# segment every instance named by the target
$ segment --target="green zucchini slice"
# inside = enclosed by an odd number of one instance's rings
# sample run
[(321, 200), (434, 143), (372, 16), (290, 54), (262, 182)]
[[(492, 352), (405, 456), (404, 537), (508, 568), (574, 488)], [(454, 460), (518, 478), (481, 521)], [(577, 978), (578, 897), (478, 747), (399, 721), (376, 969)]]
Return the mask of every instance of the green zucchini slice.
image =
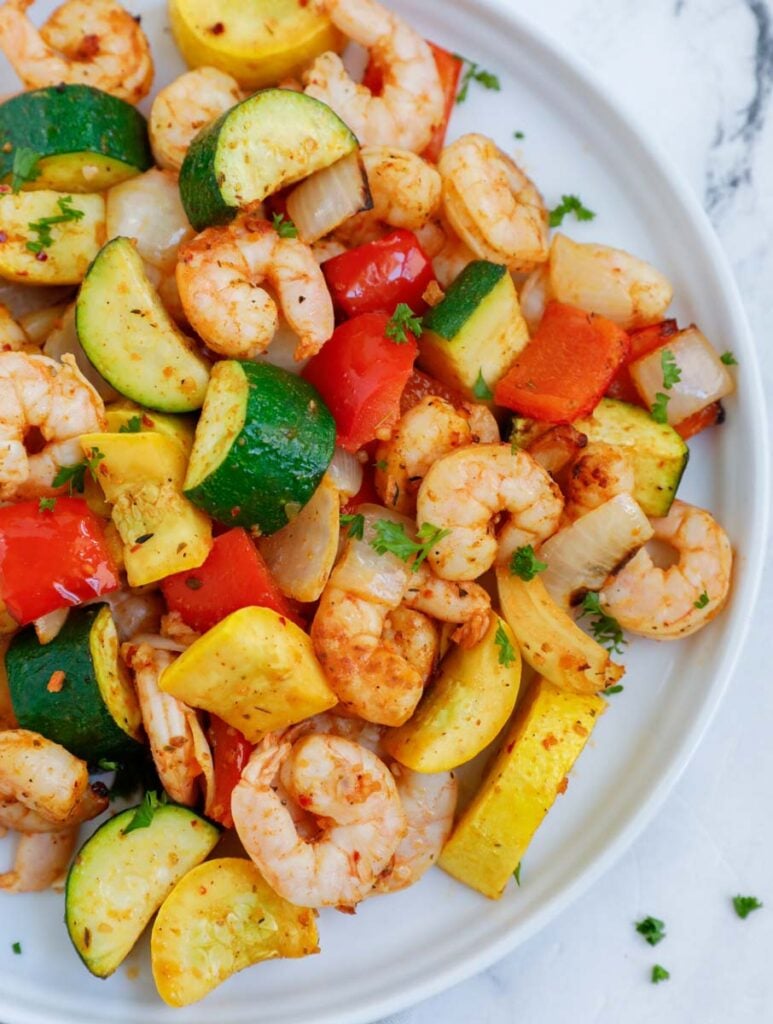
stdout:
[(131, 808), (112, 818), (99, 828), (80, 849), (68, 874), (65, 895), (65, 921), (71, 941), (89, 971), (99, 977), (105, 978), (112, 974), (130, 952), (150, 920), (179, 880), (207, 857), (218, 841), (220, 829), (188, 809), (172, 803), (156, 807), (149, 825), (125, 832), (138, 808)]
[[(120, 658), (117, 632), (109, 607), (95, 605), (71, 610), (64, 625), (54, 640), (42, 646), (31, 626), (14, 636), (6, 656), (6, 666), (12, 703), (19, 725), (58, 743), (75, 755), (93, 764), (102, 758), (120, 758), (139, 751), (142, 738), (141, 715), (132, 684)], [(56, 673), (65, 673), (63, 680)]]
[(150, 168), (153, 164), (145, 118), (133, 105), (90, 86), (79, 84), (62, 84), (19, 94), (0, 105), (0, 181), (9, 181), (12, 173), (16, 148), (24, 147), (39, 155), (38, 177), (23, 184), (25, 189), (50, 189), (55, 191), (88, 193), (102, 191)]
[(180, 193), (185, 210), (192, 225), (198, 231), (210, 225), (222, 224), (231, 220), (239, 208), (263, 199), (282, 188), (332, 164), (357, 148), (357, 139), (341, 119), (324, 103), (304, 94), (291, 90), (274, 88), (260, 91), (229, 110), (201, 131), (191, 144), (180, 172)]
[(87, 357), (101, 375), (120, 393), (138, 403), (161, 412), (189, 412), (201, 407), (207, 387), (209, 364), (198, 352), (193, 341), (181, 332), (170, 318), (146, 275), (141, 257), (129, 238), (118, 237), (108, 242), (99, 252), (84, 280), (76, 303), (76, 328), (81, 345)]
[(336, 431), (334, 419), (315, 389), (308, 382), (272, 365), (226, 360), (215, 364), (196, 433), (184, 486), (186, 497), (216, 519), (228, 525), (240, 525), (268, 535), (281, 528), (313, 495), (333, 456)]

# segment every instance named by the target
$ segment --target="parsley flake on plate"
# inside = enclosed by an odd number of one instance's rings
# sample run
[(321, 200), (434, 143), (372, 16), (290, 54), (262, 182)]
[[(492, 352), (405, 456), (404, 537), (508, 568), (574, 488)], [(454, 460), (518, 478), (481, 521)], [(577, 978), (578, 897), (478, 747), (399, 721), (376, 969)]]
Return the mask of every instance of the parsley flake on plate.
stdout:
[(467, 99), (471, 82), (475, 82), (481, 85), (486, 89), (496, 91), (501, 91), (501, 84), (498, 76), (482, 68), (476, 63), (458, 54), (453, 55), (468, 66), (461, 77), (461, 86), (456, 98), (456, 103), (461, 104)]
[(551, 228), (561, 226), (565, 217), (570, 214), (574, 214), (575, 218), (579, 221), (589, 221), (594, 219), (596, 215), (595, 212), (585, 207), (581, 199), (576, 195), (562, 195), (560, 203), (549, 212), (549, 225)]
[(662, 981), (670, 979), (670, 972), (662, 966), (658, 964), (655, 964), (652, 969), (651, 978), (652, 983), (656, 984)]
[(746, 919), (750, 913), (763, 907), (763, 903), (753, 896), (746, 896), (738, 895), (733, 898), (733, 905), (736, 913), (741, 919)]
[(644, 938), (646, 942), (653, 946), (657, 945), (666, 937), (665, 926), (664, 922), (649, 915), (641, 921), (635, 924), (636, 931)]

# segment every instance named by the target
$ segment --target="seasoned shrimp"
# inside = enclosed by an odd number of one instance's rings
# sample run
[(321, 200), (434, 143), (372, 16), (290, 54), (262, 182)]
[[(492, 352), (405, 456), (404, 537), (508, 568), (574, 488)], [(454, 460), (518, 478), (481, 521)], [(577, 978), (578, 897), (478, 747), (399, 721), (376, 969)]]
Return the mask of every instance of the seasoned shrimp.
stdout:
[(412, 771), (396, 762), (390, 762), (389, 767), (395, 778), (397, 789), (406, 818), (407, 831), (388, 866), (375, 883), (371, 895), (396, 891), (414, 884), (435, 864), (452, 830), (458, 792), (457, 780), (451, 771), (429, 774)]
[(665, 569), (656, 566), (644, 547), (605, 585), (600, 594), (600, 602), (604, 611), (618, 620), (623, 629), (644, 636), (659, 639), (678, 639), (702, 628), (716, 616), (725, 604), (730, 589), (733, 557), (730, 542), (724, 530), (707, 511), (676, 499), (666, 517), (651, 520), (655, 539), (672, 547), (679, 555), (678, 562)]
[(276, 289), (284, 316), (300, 339), (294, 357), (299, 361), (316, 353), (332, 335), (334, 324), (332, 301), (321, 271), (309, 247), (295, 238), (281, 238), (269, 224), (247, 211), (226, 226), (209, 228), (181, 247), (176, 275), (182, 305), (191, 324), (210, 348), (222, 355), (248, 359), (263, 353), (270, 345), (279, 324), (275, 302), (260, 285), (265, 278)]
[[(423, 692), (427, 668), (425, 630), (397, 639), (394, 631), (385, 633), (388, 616), (402, 604), (442, 620), (470, 624), (459, 632), (463, 638), (471, 638), (479, 632), (482, 615), (488, 614), (489, 600), (482, 588), (468, 586), (462, 599), (461, 590), (442, 581), (434, 581), (424, 565), (414, 574), (410, 565), (390, 552), (379, 554), (372, 545), (376, 521), (387, 520), (401, 524), (409, 537), (416, 533), (410, 521), (377, 506), (359, 506), (365, 522), (362, 538), (348, 537), (342, 557), (335, 567), (324, 590), (310, 631), (314, 647), (328, 680), (343, 706), (366, 720), (386, 725), (400, 725), (410, 717)], [(407, 657), (406, 640), (416, 651), (416, 657)]]
[(402, 416), (389, 441), (381, 444), (377, 449), (375, 485), (377, 492), (386, 505), (406, 515), (414, 515), (417, 491), (430, 466), (441, 456), (454, 449), (475, 443), (491, 443), (499, 441), (499, 428), (491, 412), (484, 406), (466, 403), (458, 409), (441, 397), (427, 396)]
[(177, 170), (181, 167), (190, 144), (201, 128), (239, 102), (242, 96), (239, 84), (229, 75), (213, 67), (203, 66), (183, 74), (159, 92), (153, 101), (148, 126), (152, 151), (158, 165), (163, 168)]
[(329, 105), (348, 125), (364, 146), (396, 146), (419, 153), (429, 144), (434, 128), (442, 122), (444, 114), (444, 96), (436, 64), (430, 48), (424, 39), (401, 19), (373, 0), (317, 0), (317, 6), (328, 14), (334, 24), (352, 40), (367, 48), (384, 76), (381, 95), (375, 96), (365, 87), (351, 80), (339, 56), (332, 52), (323, 53), (304, 74), (305, 93)]
[(78, 836), (78, 827), (57, 831), (21, 835), (18, 842), (13, 867), (10, 871), (0, 874), (0, 890), (17, 893), (24, 892), (42, 891), (51, 887), (58, 887), (62, 883), (74, 851)]
[(172, 696), (161, 691), (158, 685), (159, 676), (175, 659), (169, 652), (154, 649), (148, 644), (144, 643), (137, 646), (130, 644), (124, 646), (122, 653), (135, 674), (135, 683), (144, 725), (157, 771), (165, 790), (176, 802), (189, 806), (196, 805), (198, 794), (197, 779), (211, 769), (211, 755), (195, 711)]
[[(429, 555), (429, 561), (436, 574), (444, 579), (464, 581), (476, 579), (496, 561), (506, 562), (518, 547), (538, 544), (557, 530), (563, 506), (561, 493), (546, 471), (523, 450), (512, 451), (510, 445), (475, 445), (453, 451), (436, 461), (423, 480), (417, 498), (417, 516), (420, 521), (451, 532), (438, 541)], [(504, 512), (508, 513), (505, 523), (494, 533), (495, 517)]]
[(391, 648), (415, 669), (425, 681), (429, 679), (436, 665), (439, 654), (439, 632), (433, 621), (428, 616), (402, 604), (387, 615), (381, 637), (382, 642)]
[(27, 88), (32, 89), (56, 85), (60, 83), (90, 85), (132, 103), (137, 103), (149, 92), (153, 77), (153, 64), (149, 45), (137, 19), (112, 0), (68, 0), (57, 9), (38, 31), (25, 13), (35, 0), (7, 0), (0, 10), (0, 47)]
[(444, 212), (458, 236), (479, 258), (506, 264), (513, 272), (527, 272), (548, 259), (548, 214), (541, 196), (532, 182), (514, 162), (497, 148), (491, 139), (479, 134), (467, 134), (442, 150), (438, 165), (443, 182), (443, 204)]
[[(16, 352), (1, 352), (0, 357), (0, 500), (9, 500), (15, 497), (33, 497), (50, 492), (59, 466), (81, 462), (82, 454), (78, 439), (81, 434), (105, 429), (106, 421), (102, 399), (79, 371), (72, 356), (64, 355), (61, 363), (42, 355)], [(29, 456), (24, 443), (28, 429), (36, 427), (47, 443), (40, 452)]]
[(336, 230), (335, 237), (347, 245), (358, 246), (382, 236), (384, 226), (408, 229), (414, 231), (422, 228), (439, 209), (441, 197), (441, 178), (435, 167), (411, 151), (384, 146), (365, 146), (361, 151), (373, 203), (373, 209), (356, 215), (348, 220)]
[(576, 458), (586, 447), (588, 443), (587, 436), (568, 424), (558, 424), (549, 428), (527, 446), (526, 450), (542, 467), (554, 477)]
[(0, 351), (19, 351), (31, 346), (28, 337), (20, 324), (16, 321), (7, 307), (0, 302)]
[(466, 649), (476, 645), (486, 633), (490, 619), (490, 597), (482, 586), (466, 581), (464, 585), (438, 577), (425, 562), (416, 571), (412, 573), (403, 601), (406, 608), (415, 609), (440, 621), (459, 625), (452, 635), (452, 640)]
[[(33, 732), (23, 729), (13, 729), (0, 733), (0, 799), (9, 813), (0, 816), (0, 823), (8, 827), (21, 827), (11, 823), (15, 814), (17, 824), (23, 816), (22, 811), (14, 811), (14, 804), (21, 804), (35, 815), (31, 820), (33, 824), (41, 818), (56, 824), (58, 830), (74, 825), (97, 815), (107, 807), (107, 790), (100, 784), (89, 785), (87, 764), (70, 753), (63, 747)], [(43, 829), (27, 827), (27, 831), (43, 831)]]
[(635, 482), (633, 467), (630, 458), (622, 448), (602, 442), (591, 442), (583, 449), (571, 464), (564, 490), (566, 502), (565, 515), (570, 519), (576, 519), (600, 506), (620, 494), (633, 494)]
[(426, 255), (431, 259), (435, 276), (442, 287), (447, 288), (469, 263), (477, 259), (476, 255), (457, 235), (445, 219), (441, 217), (434, 217), (415, 232)]
[[(291, 745), (270, 735), (255, 749), (232, 795), (231, 808), (236, 829), (248, 854), (272, 887), (289, 902), (306, 907), (354, 907), (369, 893), (378, 877), (387, 867), (406, 831), (406, 821), (394, 779), (385, 764), (367, 748), (342, 737), (312, 734)], [(318, 817), (321, 832), (313, 841), (299, 835), (291, 814), (274, 789), (280, 771), (283, 786), (297, 804)]]

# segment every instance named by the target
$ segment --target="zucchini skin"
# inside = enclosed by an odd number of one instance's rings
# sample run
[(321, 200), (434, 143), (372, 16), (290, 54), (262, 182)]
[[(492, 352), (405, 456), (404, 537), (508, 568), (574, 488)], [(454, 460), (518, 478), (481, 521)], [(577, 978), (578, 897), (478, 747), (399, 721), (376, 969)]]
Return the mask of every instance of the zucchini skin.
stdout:
[(477, 260), (469, 264), (449, 287), (443, 300), (434, 307), (430, 308), (424, 318), (424, 330), (432, 332), (447, 340), (454, 339), (487, 296), (508, 272), (506, 266), (481, 260)]
[[(12, 172), (15, 146), (25, 146), (45, 157), (81, 152), (98, 154), (121, 162), (139, 173), (153, 166), (146, 119), (135, 107), (118, 98), (90, 86), (78, 84), (65, 84), (21, 93), (0, 105), (0, 180)], [(11, 143), (11, 150), (5, 151), (6, 143)]]
[[(272, 365), (238, 361), (225, 361), (238, 367), (243, 378), (244, 421), (218, 466), (193, 486), (189, 486), (190, 470), (184, 493), (191, 501), (217, 520), (229, 525), (256, 528), (263, 534), (274, 533), (289, 522), (287, 506), (302, 507), (312, 496), (329, 465), (335, 448), (336, 426), (332, 415), (315, 389), (306, 381)], [(197, 446), (208, 443), (202, 435), (200, 422), (194, 445), (194, 459)], [(210, 386), (217, 388), (218, 370), (216, 365)]]
[(225, 202), (221, 194), (215, 168), (220, 132), (230, 112), (225, 112), (200, 132), (189, 148), (179, 174), (180, 194), (185, 211), (192, 226), (199, 232), (208, 226), (221, 225), (232, 221), (238, 210)]
[[(45, 646), (39, 643), (32, 626), (26, 628), (14, 637), (6, 654), (6, 666), (12, 703), (19, 725), (62, 745), (73, 754), (93, 764), (103, 758), (124, 758), (140, 752), (143, 746), (122, 729), (114, 719), (101, 697), (89, 644), (90, 634), (99, 613), (107, 605), (93, 605), (72, 610), (57, 637)], [(58, 693), (47, 690), (51, 676), (59, 670), (65, 673), (64, 685)]]

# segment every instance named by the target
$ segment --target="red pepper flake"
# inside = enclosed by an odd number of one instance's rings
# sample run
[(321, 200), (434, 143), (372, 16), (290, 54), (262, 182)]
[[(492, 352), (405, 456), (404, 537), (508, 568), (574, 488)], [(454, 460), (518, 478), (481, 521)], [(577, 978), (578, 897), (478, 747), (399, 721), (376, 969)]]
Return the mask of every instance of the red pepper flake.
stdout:
[(561, 782), (558, 786), (557, 791), (558, 794), (564, 794), (567, 790), (569, 779), (568, 781), (568, 776), (564, 776)]
[(221, 22), (217, 22), (211, 26), (209, 30), (213, 35), (219, 36), (225, 32), (225, 25)]
[(47, 691), (53, 693), (59, 693), (63, 688), (66, 676), (65, 672), (61, 670), (55, 670), (52, 674), (47, 684)]
[(558, 739), (556, 738), (554, 734), (550, 733), (542, 740), (543, 747), (547, 750), (558, 743)]
[(588, 729), (584, 726), (577, 720), (572, 727), (574, 732), (578, 735), (582, 737), (588, 737)]
[(3, 243), (7, 241), (8, 236), (6, 232), (4, 231), (0, 231), (0, 243)]
[(45, 262), (48, 260), (48, 256), (46, 252), (41, 251), (36, 254), (35, 259), (40, 262)]

